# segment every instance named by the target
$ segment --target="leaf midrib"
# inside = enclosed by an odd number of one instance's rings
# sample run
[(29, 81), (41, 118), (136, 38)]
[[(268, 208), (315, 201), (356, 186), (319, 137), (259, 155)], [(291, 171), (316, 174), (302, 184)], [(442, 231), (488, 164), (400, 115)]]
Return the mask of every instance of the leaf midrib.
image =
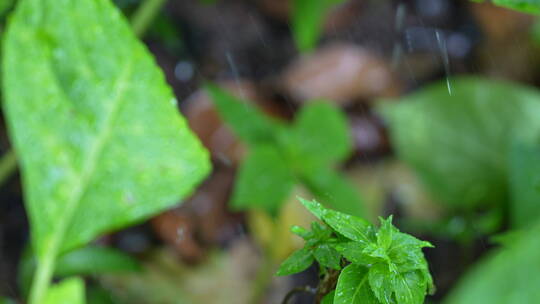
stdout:
[(125, 93), (134, 62), (131, 58), (125, 65), (121, 73), (113, 86), (113, 96), (109, 102), (113, 104), (105, 118), (102, 128), (99, 130), (98, 135), (88, 153), (87, 161), (85, 162), (77, 183), (66, 204), (64, 216), (60, 218), (59, 222), (51, 240), (50, 245), (46, 250), (45, 255), (49, 254), (55, 256), (59, 253), (59, 250), (74, 215), (86, 190), (86, 186), (89, 182), (95, 170), (97, 161), (106, 143), (111, 135), (112, 125), (119, 111), (120, 106), (122, 103), (122, 98)]

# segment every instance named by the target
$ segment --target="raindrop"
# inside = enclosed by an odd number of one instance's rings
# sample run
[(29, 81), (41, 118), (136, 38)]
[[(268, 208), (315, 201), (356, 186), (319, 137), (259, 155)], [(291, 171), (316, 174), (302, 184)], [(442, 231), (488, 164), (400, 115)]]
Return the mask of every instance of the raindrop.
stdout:
[(191, 80), (194, 74), (194, 69), (193, 64), (187, 61), (181, 61), (176, 64), (174, 71), (174, 74), (177, 79), (184, 82)]

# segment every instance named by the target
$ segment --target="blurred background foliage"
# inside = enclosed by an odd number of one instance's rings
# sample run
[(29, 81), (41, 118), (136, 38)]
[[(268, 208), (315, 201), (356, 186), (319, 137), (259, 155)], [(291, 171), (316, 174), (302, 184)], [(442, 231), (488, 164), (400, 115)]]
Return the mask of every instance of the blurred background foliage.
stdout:
[[(296, 276), (274, 278), (276, 267), (290, 252), (302, 246), (302, 240), (288, 232), (291, 225), (308, 227), (313, 218), (298, 203), (295, 196), (314, 197), (336, 209), (362, 215), (374, 222), (377, 216), (393, 214), (397, 227), (431, 242), (436, 247), (425, 251), (438, 290), (428, 303), (534, 303), (540, 296), (537, 286), (540, 281), (538, 230), (540, 211), (540, 90), (540, 22), (534, 14), (540, 5), (534, 1), (492, 1), (515, 11), (488, 2), (449, 0), (173, 0), (163, 1), (115, 0), (116, 4), (125, 14), (161, 66), (179, 101), (179, 106), (193, 130), (211, 153), (215, 170), (194, 195), (171, 210), (133, 228), (109, 234), (96, 241), (96, 245), (120, 249), (139, 263), (130, 264), (115, 263), (126, 272), (105, 275), (89, 270), (87, 280), (89, 303), (280, 303), (286, 293), (296, 286), (315, 285), (318, 279), (315, 267)], [(28, 238), (28, 226), (22, 202), (20, 182), (4, 127), (0, 135), (0, 149), (8, 155), (0, 164), (3, 183), (0, 192), (0, 294), (19, 300), (25, 294), (23, 280), (33, 262), (22, 254)], [(2, 28), (16, 0), (0, 1)], [(68, 261), (77, 268), (88, 263), (88, 255), (80, 254)], [(314, 303), (310, 295), (299, 295), (294, 303)]]

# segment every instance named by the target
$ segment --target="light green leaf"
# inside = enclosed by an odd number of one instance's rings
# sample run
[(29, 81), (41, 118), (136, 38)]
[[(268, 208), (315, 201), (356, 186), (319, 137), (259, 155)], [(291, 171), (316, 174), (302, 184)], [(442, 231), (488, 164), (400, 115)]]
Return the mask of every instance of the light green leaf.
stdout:
[(305, 270), (310, 267), (314, 260), (313, 256), (311, 252), (308, 248), (303, 248), (296, 251), (283, 262), (278, 270), (276, 275), (280, 276), (284, 276), (293, 274), (301, 272)]
[(492, 0), (493, 3), (497, 5), (516, 10), (527, 13), (536, 14), (540, 14), (540, 0)]
[(302, 109), (296, 118), (293, 130), (295, 137), (295, 142), (303, 157), (309, 156), (321, 163), (333, 163), (344, 160), (351, 153), (352, 147), (352, 143), (346, 118), (342, 111), (327, 102), (320, 101), (312, 103), (302, 108)]
[(328, 244), (321, 244), (315, 248), (313, 252), (314, 257), (321, 266), (338, 270), (341, 269), (341, 254)]
[(299, 236), (305, 240), (306, 240), (312, 236), (312, 233), (308, 230), (302, 227), (298, 226), (294, 225), (296, 226), (291, 227), (291, 232)]
[(174, 97), (163, 76), (148, 51), (135, 37), (121, 13), (108, 0), (21, 0), (11, 21), (4, 40), (3, 85), (5, 96), (4, 108), (21, 167), (27, 209), (30, 217), (33, 246), (38, 257), (52, 259), (59, 254), (87, 243), (103, 232), (123, 227), (144, 219), (176, 204), (193, 190), (210, 169), (207, 153), (189, 130), (184, 119), (179, 115)]
[(223, 120), (231, 127), (236, 135), (242, 140), (251, 145), (262, 144), (275, 144), (278, 130), (283, 127), (282, 124), (270, 118), (257, 109), (248, 101), (239, 99), (221, 88), (213, 84), (206, 84), (206, 90), (210, 96)]
[(379, 303), (372, 291), (369, 284), (368, 269), (365, 267), (353, 264), (351, 264), (343, 269), (338, 279), (334, 300), (334, 304), (379, 304)]
[(278, 211), (287, 196), (290, 192), (294, 184), (294, 178), (292, 174), (279, 153), (273, 146), (267, 145), (260, 145), (252, 148), (247, 157), (241, 165), (235, 183), (234, 191), (232, 199), (232, 207), (238, 209), (244, 209), (249, 207), (262, 209), (274, 214)]
[(43, 304), (85, 304), (84, 285), (84, 281), (79, 278), (71, 278), (62, 281), (58, 284), (54, 285), (49, 289)]
[(335, 291), (336, 290), (332, 291), (326, 295), (325, 295), (321, 301), (321, 304), (332, 304), (334, 303)]
[(540, 217), (540, 146), (536, 144), (515, 143), (512, 147), (509, 159), (509, 174), (510, 194), (511, 198), (510, 205), (510, 218), (512, 227), (516, 229), (527, 227), (537, 221)]
[(342, 235), (352, 240), (362, 243), (368, 243), (372, 241), (372, 226), (366, 221), (360, 218), (336, 211), (329, 209), (325, 209), (322, 205), (315, 201), (309, 201), (299, 198), (299, 199), (306, 208), (316, 216)]
[(511, 304), (536, 303), (540, 297), (540, 272), (536, 271), (540, 266), (540, 225), (536, 224), (518, 238), (514, 239), (510, 245), (493, 252), (475, 265), (461, 280), (443, 303), (448, 304), (461, 304), (465, 303), (486, 304)]
[(311, 165), (305, 165), (301, 168), (300, 177), (302, 181), (306, 186), (320, 201), (324, 202), (326, 206), (330, 207), (338, 211), (358, 216), (365, 216), (364, 204), (360, 194), (356, 188), (339, 172), (332, 168), (323, 164), (319, 164), (311, 163)]
[(389, 121), (392, 141), (400, 157), (415, 169), (425, 184), (430, 188), (431, 192), (443, 202), (451, 206), (477, 206), (481, 204), (503, 204), (508, 193), (507, 178), (507, 155), (511, 140), (515, 138), (526, 139), (535, 138), (540, 132), (540, 95), (537, 91), (518, 85), (501, 82), (490, 81), (472, 77), (462, 77), (435, 84), (404, 98), (400, 102), (383, 106), (382, 114)]

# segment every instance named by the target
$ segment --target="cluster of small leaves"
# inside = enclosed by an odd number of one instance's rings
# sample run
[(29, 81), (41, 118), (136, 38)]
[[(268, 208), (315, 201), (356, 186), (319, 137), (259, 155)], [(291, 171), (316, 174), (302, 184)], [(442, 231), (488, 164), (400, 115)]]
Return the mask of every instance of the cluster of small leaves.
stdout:
[(231, 204), (235, 209), (260, 208), (274, 215), (291, 191), (294, 184), (300, 182), (316, 196), (337, 210), (357, 215), (362, 215), (362, 203), (356, 189), (333, 168), (351, 153), (352, 143), (345, 116), (340, 110), (332, 106), (330, 102), (316, 101), (311, 102), (301, 110), (293, 124), (289, 125), (265, 115), (255, 108), (250, 102), (238, 99), (215, 85), (208, 85), (207, 90), (221, 116), (228, 124), (236, 135), (249, 146), (249, 152), (239, 169)]
[(335, 292), (324, 298), (327, 303), (341, 304), (360, 303), (407, 304), (418, 304), (423, 303), (425, 296), (434, 290), (432, 278), (429, 272), (428, 265), (421, 248), (433, 246), (428, 242), (419, 240), (410, 235), (401, 232), (392, 225), (392, 216), (385, 220), (381, 218), (381, 224), (378, 229), (363, 219), (325, 208), (317, 202), (300, 199), (306, 207), (325, 224), (313, 224), (311, 232), (294, 226), (292, 231), (306, 240), (305, 247), (295, 252), (283, 263), (278, 271), (278, 275), (287, 275), (303, 271), (316, 260), (322, 268), (341, 269), (344, 260), (348, 264), (341, 270)]

